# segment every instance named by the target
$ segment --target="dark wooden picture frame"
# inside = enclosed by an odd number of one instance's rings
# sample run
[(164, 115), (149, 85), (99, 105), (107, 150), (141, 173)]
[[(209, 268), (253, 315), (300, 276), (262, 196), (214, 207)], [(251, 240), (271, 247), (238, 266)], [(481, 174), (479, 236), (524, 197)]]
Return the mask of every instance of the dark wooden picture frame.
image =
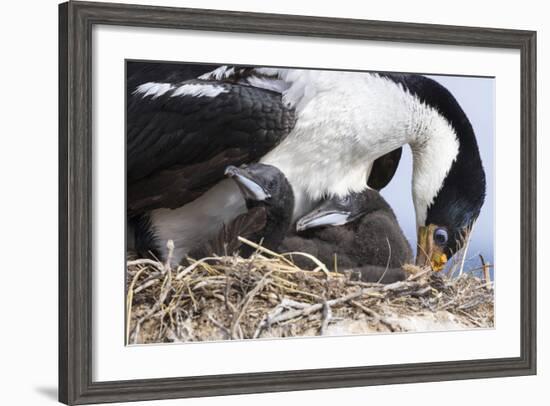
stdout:
[[(536, 32), (526, 31), (327, 18), (98, 3), (70, 2), (59, 6), (59, 401), (68, 404), (145, 400), (328, 388), (526, 375), (536, 374)], [(511, 358), (304, 370), (123, 381), (93, 382), (92, 377), (92, 191), (92, 75), (92, 28), (94, 24), (302, 36), (516, 49), (520, 51), (521, 57), (521, 337), (520, 357)]]

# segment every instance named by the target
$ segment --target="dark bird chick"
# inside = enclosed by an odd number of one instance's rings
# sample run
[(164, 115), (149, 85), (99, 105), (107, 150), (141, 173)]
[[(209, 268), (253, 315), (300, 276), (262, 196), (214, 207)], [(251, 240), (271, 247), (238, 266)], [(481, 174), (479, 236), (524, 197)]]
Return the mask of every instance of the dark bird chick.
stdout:
[[(352, 193), (344, 197), (336, 197), (324, 201), (314, 210), (299, 220), (296, 225), (297, 234), (287, 237), (279, 247), (279, 252), (305, 252), (315, 256), (328, 266), (339, 271), (350, 270), (363, 281), (388, 283), (405, 279), (407, 275), (400, 266), (413, 260), (412, 250), (403, 233), (391, 208), (381, 195), (376, 191), (369, 189), (359, 193)], [(293, 260), (301, 267), (311, 266), (307, 259), (296, 256)]]

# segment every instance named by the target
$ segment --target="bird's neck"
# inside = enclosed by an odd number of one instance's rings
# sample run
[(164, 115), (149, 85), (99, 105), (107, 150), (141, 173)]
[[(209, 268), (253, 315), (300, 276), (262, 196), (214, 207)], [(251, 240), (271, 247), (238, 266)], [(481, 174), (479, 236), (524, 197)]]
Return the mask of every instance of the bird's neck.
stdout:
[(459, 153), (460, 141), (454, 129), (445, 118), (435, 112), (429, 118), (425, 117), (423, 121), (417, 124), (417, 129), (409, 141), (413, 157), (413, 171), (412, 190), (415, 209), (417, 226), (425, 223), (428, 209), (440, 191), (449, 172)]
[[(289, 183), (285, 189), (287, 191), (267, 205), (262, 202), (247, 203), (248, 210), (258, 207), (265, 207), (266, 219), (265, 227), (260, 231), (250, 236), (251, 240), (257, 243), (262, 242), (262, 246), (271, 250), (276, 250), (283, 240), (291, 226), (294, 201), (294, 196)], [(246, 257), (252, 253), (251, 247), (245, 247), (243, 253)]]

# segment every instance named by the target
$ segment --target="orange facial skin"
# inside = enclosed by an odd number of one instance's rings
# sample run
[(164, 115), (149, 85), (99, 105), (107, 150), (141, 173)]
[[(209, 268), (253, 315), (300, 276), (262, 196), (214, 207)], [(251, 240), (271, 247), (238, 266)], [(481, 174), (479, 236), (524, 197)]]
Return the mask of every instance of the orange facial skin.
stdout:
[(419, 227), (417, 233), (418, 245), (418, 249), (416, 261), (416, 265), (421, 266), (430, 266), (434, 271), (438, 272), (443, 270), (448, 260), (447, 256), (443, 251), (442, 247), (435, 243), (433, 236), (435, 230), (439, 226), (432, 224), (427, 226)]

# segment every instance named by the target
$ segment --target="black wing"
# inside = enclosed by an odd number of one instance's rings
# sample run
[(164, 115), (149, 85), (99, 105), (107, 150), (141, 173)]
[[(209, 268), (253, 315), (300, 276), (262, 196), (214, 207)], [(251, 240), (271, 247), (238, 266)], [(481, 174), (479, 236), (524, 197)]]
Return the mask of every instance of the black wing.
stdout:
[(159, 171), (136, 181), (127, 183), (127, 212), (131, 217), (156, 208), (176, 208), (199, 197), (220, 180), (224, 177), (225, 168), (230, 165), (237, 166), (249, 162), (249, 154), (245, 151), (236, 148), (226, 150), (207, 160), (199, 163), (187, 165), (177, 165), (167, 169)]
[[(128, 101), (127, 116), (127, 174), (128, 182), (139, 180), (158, 171), (167, 169), (177, 165), (187, 165), (205, 162), (228, 149), (238, 149), (244, 152), (248, 161), (256, 160), (273, 148), (293, 128), (295, 121), (294, 110), (283, 105), (280, 94), (274, 92), (245, 85), (219, 82), (193, 80), (179, 83), (170, 90), (158, 95), (159, 93), (134, 92)], [(183, 85), (195, 91), (194, 95), (180, 91)], [(208, 93), (213, 96), (200, 94), (200, 88)]]

